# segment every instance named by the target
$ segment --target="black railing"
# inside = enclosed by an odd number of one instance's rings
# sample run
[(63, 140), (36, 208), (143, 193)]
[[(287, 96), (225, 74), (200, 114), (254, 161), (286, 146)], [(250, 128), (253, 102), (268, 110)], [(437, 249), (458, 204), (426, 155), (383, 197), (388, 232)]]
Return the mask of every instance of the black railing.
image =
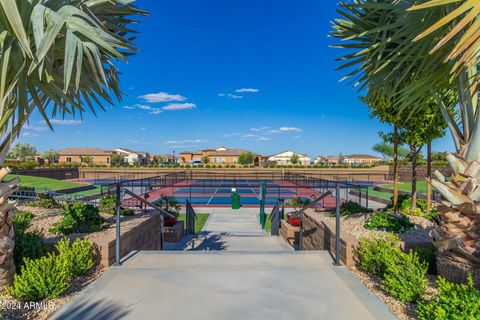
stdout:
[(186, 200), (186, 206), (185, 229), (187, 234), (192, 235), (196, 234), (195, 226), (196, 224), (197, 217), (195, 212), (190, 202), (191, 201)]
[(269, 218), (271, 222), (271, 235), (278, 236), (280, 235), (281, 221), (283, 219), (284, 215), (284, 201), (280, 199), (276, 202), (276, 203), (272, 210)]

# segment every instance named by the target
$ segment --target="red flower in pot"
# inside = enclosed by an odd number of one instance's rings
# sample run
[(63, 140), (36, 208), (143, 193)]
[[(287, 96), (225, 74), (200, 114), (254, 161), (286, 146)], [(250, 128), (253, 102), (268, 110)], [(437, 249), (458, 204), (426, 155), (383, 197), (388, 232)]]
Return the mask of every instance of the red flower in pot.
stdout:
[(304, 199), (297, 197), (295, 197), (290, 199), (285, 203), (286, 205), (295, 209), (295, 210), (296, 211), (287, 213), (287, 220), (290, 225), (295, 226), (300, 226), (300, 214), (297, 212), (302, 208), (307, 206), (312, 202), (308, 199)]
[(158, 199), (156, 204), (165, 211), (169, 213), (172, 216), (166, 215), (164, 215), (164, 226), (166, 227), (170, 227), (176, 224), (178, 220), (180, 208), (180, 206), (176, 198), (172, 196), (167, 196), (163, 195)]

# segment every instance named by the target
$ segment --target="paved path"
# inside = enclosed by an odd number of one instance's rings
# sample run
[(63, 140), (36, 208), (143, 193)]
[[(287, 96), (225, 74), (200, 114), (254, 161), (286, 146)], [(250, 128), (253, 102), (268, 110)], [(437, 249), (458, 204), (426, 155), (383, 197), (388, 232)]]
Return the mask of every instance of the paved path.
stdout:
[(334, 267), (330, 256), (326, 251), (294, 252), (277, 238), (268, 236), (259, 227), (255, 211), (246, 209), (236, 211), (214, 210), (201, 236), (185, 241), (176, 248), (184, 251), (141, 251), (131, 257), (120, 267), (112, 267), (54, 315), (53, 319), (153, 319), (204, 320), (227, 319), (231, 320), (282, 319), (363, 319), (396, 319), (383, 303), (374, 296), (344, 267)]
[(278, 237), (268, 236), (260, 227), (258, 215), (260, 209), (256, 208), (242, 208), (239, 210), (234, 210), (222, 208), (197, 208), (196, 212), (209, 212), (210, 216), (203, 228), (202, 232), (198, 236), (190, 237), (186, 237), (180, 242), (176, 244), (166, 244), (166, 250), (202, 251), (208, 250), (225, 251), (244, 251), (248, 252), (261, 251), (290, 251), (294, 250)]

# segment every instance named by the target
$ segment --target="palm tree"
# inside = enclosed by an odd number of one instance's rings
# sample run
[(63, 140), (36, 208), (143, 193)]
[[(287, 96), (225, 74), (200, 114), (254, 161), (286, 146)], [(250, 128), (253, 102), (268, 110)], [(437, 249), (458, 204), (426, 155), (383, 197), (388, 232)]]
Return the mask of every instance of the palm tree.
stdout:
[[(121, 99), (121, 94), (116, 63), (135, 53), (135, 47), (132, 42), (130, 24), (135, 22), (129, 16), (146, 13), (139, 10), (132, 4), (133, 0), (5, 0), (0, 2), (0, 157), (2, 163), (13, 139), (17, 137), (34, 110), (38, 111), (51, 129), (50, 117), (81, 114), (87, 110), (95, 114), (97, 108), (104, 109), (104, 104), (113, 104), (114, 98)], [(15, 269), (11, 255), (14, 246), (11, 218), (14, 210), (2, 208), (0, 226), (0, 270), (0, 284), (6, 284), (10, 281)], [(18, 179), (7, 183), (2, 181), (0, 202), (5, 202), (8, 195), (17, 188)], [(2, 170), (0, 176), (2, 180), (8, 170)]]
[[(437, 266), (440, 274), (452, 280), (465, 281), (468, 273), (471, 272), (475, 282), (480, 285), (480, 211), (477, 204), (480, 199), (480, 184), (477, 180), (480, 170), (480, 119), (477, 111), (479, 98), (479, 85), (478, 60), (480, 56), (480, 7), (477, 0), (447, 1), (430, 0), (416, 7), (416, 0), (389, 1), (379, 0), (355, 0), (352, 4), (340, 3), (340, 13), (344, 18), (335, 21), (333, 36), (343, 40), (339, 47), (350, 51), (341, 58), (343, 64), (341, 68), (352, 71), (347, 75), (361, 89), (366, 89), (370, 92), (381, 92), (393, 101), (396, 109), (405, 114), (406, 121), (434, 99), (448, 125), (457, 151), (447, 156), (453, 172), (450, 182), (439, 172), (434, 173), (434, 178), (429, 181), (442, 195), (446, 201), (439, 209), (438, 225), (434, 235), (434, 243), (437, 248)], [(426, 30), (419, 34), (417, 30)]]

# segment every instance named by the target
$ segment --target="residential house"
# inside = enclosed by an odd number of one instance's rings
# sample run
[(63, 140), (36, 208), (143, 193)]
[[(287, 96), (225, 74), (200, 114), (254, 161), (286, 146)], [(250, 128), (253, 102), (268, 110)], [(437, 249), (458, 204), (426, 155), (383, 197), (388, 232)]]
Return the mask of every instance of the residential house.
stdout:
[[(235, 165), (239, 163), (239, 156), (244, 153), (251, 152), (243, 149), (233, 149), (225, 148), (224, 146), (214, 149), (208, 149), (200, 150), (196, 152), (180, 152), (179, 163), (187, 164), (193, 161), (203, 161), (204, 157), (208, 158), (208, 163), (212, 165)], [(262, 156), (258, 154), (252, 152), (254, 159), (254, 165), (259, 166), (262, 162)]]
[(124, 157), (124, 161), (126, 164), (133, 165), (148, 165), (149, 163), (150, 156), (147, 152), (141, 151), (135, 151), (130, 149), (124, 148), (117, 148), (113, 150), (113, 154), (118, 154), (123, 156)]
[(58, 150), (59, 156), (58, 163), (90, 164), (99, 165), (111, 165), (111, 158), (114, 153), (110, 150), (106, 150), (95, 148), (68, 148), (66, 149)]
[(311, 158), (306, 155), (289, 150), (278, 153), (279, 154), (270, 155), (267, 159), (268, 162), (274, 163), (278, 165), (289, 165), (294, 164), (290, 161), (295, 154), (298, 158), (297, 164), (305, 166), (311, 165), (310, 164)]
[(156, 164), (174, 164), (176, 161), (176, 157), (174, 158), (173, 154), (159, 154), (157, 155), (153, 155), (151, 158), (151, 162), (153, 162)]
[(336, 166), (337, 165), (369, 165), (376, 164), (384, 160), (379, 157), (366, 154), (354, 154), (350, 155), (341, 156), (343, 155), (335, 156), (318, 156), (315, 161), (315, 164), (324, 165)]

